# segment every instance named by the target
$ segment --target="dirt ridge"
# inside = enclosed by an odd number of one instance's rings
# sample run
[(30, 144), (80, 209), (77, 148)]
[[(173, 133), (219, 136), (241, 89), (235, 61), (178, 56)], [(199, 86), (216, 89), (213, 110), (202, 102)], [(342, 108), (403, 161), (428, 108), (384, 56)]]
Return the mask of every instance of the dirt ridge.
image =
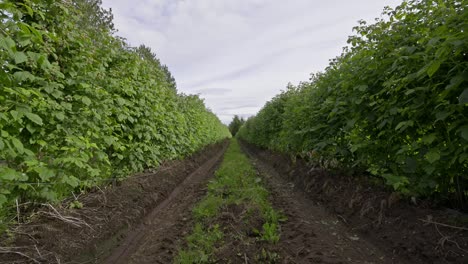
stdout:
[[(172, 205), (183, 209), (181, 211), (190, 211), (189, 206), (194, 204), (196, 200), (191, 198), (199, 198), (195, 192), (202, 187), (205, 182), (213, 173), (215, 169), (220, 162), (222, 156), (225, 151), (225, 147), (218, 152), (210, 159), (199, 167), (193, 172), (180, 184), (170, 193), (168, 197), (157, 206), (147, 215), (139, 226), (130, 232), (124, 240), (103, 263), (110, 264), (130, 263), (133, 254), (138, 255), (139, 251), (145, 251), (143, 243), (145, 239), (150, 239), (156, 237), (151, 244), (151, 248), (159, 248), (158, 242), (171, 240), (166, 237), (168, 231), (160, 227), (163, 225), (170, 225), (181, 219), (174, 209), (170, 210), (170, 214), (164, 211)], [(167, 252), (153, 251), (157, 259), (150, 260), (151, 262), (161, 258)], [(193, 191), (190, 196), (186, 191), (189, 187)], [(138, 263), (144, 263), (142, 258), (137, 258)], [(174, 252), (170, 252), (171, 258)]]

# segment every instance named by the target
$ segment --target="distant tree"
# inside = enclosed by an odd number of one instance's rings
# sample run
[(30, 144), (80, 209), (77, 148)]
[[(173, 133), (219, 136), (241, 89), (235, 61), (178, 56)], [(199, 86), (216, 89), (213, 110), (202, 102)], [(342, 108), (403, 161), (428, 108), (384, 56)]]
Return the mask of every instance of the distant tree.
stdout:
[(105, 29), (112, 33), (116, 32), (114, 27), (112, 9), (107, 10), (102, 7), (102, 0), (73, 0), (69, 2), (76, 9), (80, 10), (83, 13), (79, 22), (80, 27), (85, 28), (98, 28)]
[(163, 65), (157, 57), (155, 53), (153, 53), (150, 47), (143, 45), (141, 45), (134, 50), (139, 54), (142, 59), (155, 63), (162, 71), (164, 73), (165, 79), (169, 86), (175, 90), (176, 90), (177, 87), (175, 79), (171, 73), (166, 65)]
[(167, 83), (170, 84), (168, 85), (174, 89), (178, 88), (177, 87), (175, 79), (171, 73), (166, 65), (162, 65), (162, 69), (165, 74)]
[(238, 114), (237, 116), (236, 114), (233, 119), (229, 125), (228, 127), (233, 137), (234, 136), (235, 136), (239, 130), (241, 126), (245, 123), (245, 120), (243, 118), (239, 118)]

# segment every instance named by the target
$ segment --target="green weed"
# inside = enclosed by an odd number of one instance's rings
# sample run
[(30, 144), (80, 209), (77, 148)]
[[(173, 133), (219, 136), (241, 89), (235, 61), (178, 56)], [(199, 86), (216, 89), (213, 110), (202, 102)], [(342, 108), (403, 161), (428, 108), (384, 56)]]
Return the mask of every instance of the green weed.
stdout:
[[(215, 174), (215, 178), (208, 183), (208, 194), (193, 210), (194, 217), (197, 221), (193, 232), (187, 239), (188, 243), (188, 249), (180, 251), (175, 263), (203, 263), (214, 261), (211, 257), (216, 250), (216, 242), (223, 238), (217, 233), (220, 229), (227, 230), (223, 227), (217, 225), (215, 229), (210, 229), (210, 227), (224, 208), (228, 208), (231, 204), (240, 205), (246, 209), (242, 216), (245, 224), (250, 224), (250, 218), (258, 217), (258, 211), (264, 222), (262, 230), (251, 230), (258, 235), (260, 240), (266, 241), (270, 243), (277, 243), (280, 237), (279, 232), (279, 222), (285, 219), (281, 214), (273, 209), (268, 199), (269, 193), (261, 184), (261, 178), (258, 177), (255, 170), (247, 157), (243, 154), (237, 141), (233, 139), (225, 154), (222, 164)], [(238, 240), (244, 240), (246, 235), (236, 231), (232, 234), (225, 234), (224, 237), (228, 236)]]
[(223, 204), (223, 199), (220, 197), (209, 194), (194, 208), (193, 213), (195, 217), (195, 218), (200, 220), (202, 219), (211, 218), (217, 215), (221, 205)]
[(208, 263), (213, 252), (214, 245), (218, 241), (223, 237), (223, 233), (219, 230), (219, 226), (215, 225), (210, 228), (204, 228), (202, 224), (198, 223), (197, 222), (191, 235), (187, 237), (188, 249), (179, 251), (179, 253), (174, 262), (182, 264), (191, 263)]
[(278, 227), (276, 223), (269, 223), (267, 222), (263, 224), (263, 230), (261, 235), (261, 239), (268, 242), (273, 244), (278, 242), (280, 238), (279, 232), (278, 231)]

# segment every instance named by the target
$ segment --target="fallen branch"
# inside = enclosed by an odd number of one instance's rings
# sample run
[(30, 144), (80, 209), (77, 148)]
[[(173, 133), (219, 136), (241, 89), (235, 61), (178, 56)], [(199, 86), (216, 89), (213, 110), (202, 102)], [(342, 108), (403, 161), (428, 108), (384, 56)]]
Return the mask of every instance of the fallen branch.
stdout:
[(442, 223), (432, 221), (428, 220), (420, 219), (419, 220), (426, 223), (433, 224), (446, 227), (456, 229), (467, 231), (468, 231), (468, 228), (455, 226), (450, 225)]

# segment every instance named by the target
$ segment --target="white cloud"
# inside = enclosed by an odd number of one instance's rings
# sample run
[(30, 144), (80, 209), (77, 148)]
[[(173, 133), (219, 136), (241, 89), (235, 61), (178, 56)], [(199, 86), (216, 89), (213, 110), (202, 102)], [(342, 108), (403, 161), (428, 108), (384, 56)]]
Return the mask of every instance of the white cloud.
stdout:
[(310, 74), (324, 69), (328, 64), (329, 60), (340, 54), (352, 29), (361, 18), (370, 21), (379, 16), (384, 6), (389, 5), (394, 7), (402, 1), (396, 0), (330, 0), (326, 1), (308, 0), (144, 0), (135, 1), (124, 0), (103, 0), (104, 7), (113, 9), (115, 24), (120, 36), (127, 38), (131, 45), (145, 44), (151, 47), (163, 63), (167, 65), (175, 77), (180, 91), (186, 93), (199, 93), (206, 99), (206, 103), (225, 123), (229, 122), (234, 114), (239, 114), (244, 117), (255, 114), (265, 102), (285, 88), (288, 82), (297, 83), (302, 80), (307, 80)]

